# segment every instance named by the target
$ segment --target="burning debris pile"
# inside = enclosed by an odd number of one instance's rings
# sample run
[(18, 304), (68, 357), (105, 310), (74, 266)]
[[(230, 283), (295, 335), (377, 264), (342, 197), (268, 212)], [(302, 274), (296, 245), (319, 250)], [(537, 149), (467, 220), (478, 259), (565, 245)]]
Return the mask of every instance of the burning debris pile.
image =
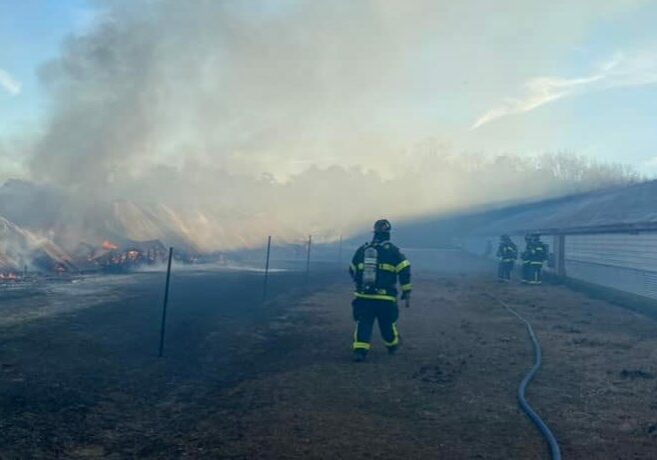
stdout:
[(49, 274), (59, 274), (101, 271), (108, 272), (117, 272), (165, 262), (169, 252), (163, 242), (176, 246), (178, 258), (184, 262), (193, 262), (199, 251), (189, 239), (164, 219), (161, 210), (141, 206), (124, 200), (111, 203), (99, 203), (86, 207), (71, 202), (71, 197), (64, 196), (54, 189), (21, 181), (11, 180), (0, 187), (0, 281), (21, 279), (25, 272), (37, 272)]
[(11, 281), (15, 281), (19, 279), (16, 271), (16, 267), (8, 257), (0, 252), (0, 282)]
[(4, 218), (0, 216), (0, 280), (15, 280), (28, 269), (53, 273), (59, 273), (76, 271), (76, 265), (68, 254), (54, 243), (31, 232), (23, 229)]
[(120, 244), (105, 239), (98, 247), (94, 247), (87, 244), (82, 244), (78, 253), (83, 262), (85, 269), (98, 270), (113, 272), (128, 270), (134, 268), (144, 265), (153, 265), (163, 263), (167, 260), (168, 252), (162, 241), (157, 240), (141, 242), (130, 241)]
[[(76, 251), (69, 254), (53, 242), (45, 238), (41, 238), (30, 232), (21, 228), (0, 216), (0, 282), (20, 280), (28, 271), (50, 274), (67, 274), (87, 272), (119, 272), (137, 268), (144, 265), (152, 265), (164, 263), (168, 255), (168, 250), (162, 242), (157, 240), (139, 242), (127, 240), (117, 244), (107, 239), (96, 245), (81, 243)], [(191, 257), (183, 256), (182, 261), (192, 261)]]

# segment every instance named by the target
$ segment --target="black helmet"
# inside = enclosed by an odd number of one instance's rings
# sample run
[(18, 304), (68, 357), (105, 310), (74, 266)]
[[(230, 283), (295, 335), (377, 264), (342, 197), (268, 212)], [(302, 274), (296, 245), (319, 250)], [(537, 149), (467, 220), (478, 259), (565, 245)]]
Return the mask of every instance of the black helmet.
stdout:
[(508, 234), (505, 234), (501, 235), (501, 240), (504, 241), (509, 241), (511, 239), (509, 235)]
[(374, 225), (373, 229), (374, 233), (388, 233), (390, 232), (392, 227), (391, 226), (390, 222), (386, 219), (380, 219), (375, 222)]

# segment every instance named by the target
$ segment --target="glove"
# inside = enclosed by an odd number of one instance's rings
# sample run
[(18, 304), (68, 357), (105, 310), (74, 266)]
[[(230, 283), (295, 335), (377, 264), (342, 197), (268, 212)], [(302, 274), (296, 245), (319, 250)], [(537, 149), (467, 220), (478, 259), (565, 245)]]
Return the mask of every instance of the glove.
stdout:
[(402, 293), (401, 299), (405, 301), (405, 308), (410, 308), (410, 303), (411, 293), (410, 291), (406, 291)]

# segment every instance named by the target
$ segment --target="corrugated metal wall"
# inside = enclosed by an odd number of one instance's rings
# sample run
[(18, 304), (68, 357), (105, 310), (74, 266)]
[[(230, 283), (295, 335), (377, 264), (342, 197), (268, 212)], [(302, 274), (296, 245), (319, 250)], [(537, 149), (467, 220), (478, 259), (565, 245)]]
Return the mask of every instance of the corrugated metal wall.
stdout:
[(657, 299), (657, 233), (642, 233), (633, 235), (625, 234), (610, 234), (568, 235), (565, 239), (565, 266), (566, 276), (604, 286), (652, 298)]

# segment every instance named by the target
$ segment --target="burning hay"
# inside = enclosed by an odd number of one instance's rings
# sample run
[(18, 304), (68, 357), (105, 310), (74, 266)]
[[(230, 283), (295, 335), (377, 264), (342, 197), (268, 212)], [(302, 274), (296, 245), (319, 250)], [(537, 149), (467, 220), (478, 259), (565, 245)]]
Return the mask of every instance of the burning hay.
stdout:
[[(160, 240), (134, 241), (121, 238), (102, 240), (96, 244), (80, 243), (77, 249), (69, 253), (49, 239), (24, 229), (4, 218), (0, 217), (0, 282), (19, 280), (24, 272), (28, 271), (60, 275), (94, 271), (117, 272), (129, 270), (145, 265), (153, 265), (163, 263), (167, 257), (167, 248)], [(192, 259), (182, 253), (182, 260), (187, 261)]]
[(167, 250), (163, 243), (159, 240), (140, 242), (130, 241), (120, 245), (106, 239), (98, 248), (89, 248), (86, 257), (86, 262), (93, 268), (100, 269), (104, 271), (122, 271), (138, 267), (144, 265), (152, 265), (163, 263), (167, 257)]

